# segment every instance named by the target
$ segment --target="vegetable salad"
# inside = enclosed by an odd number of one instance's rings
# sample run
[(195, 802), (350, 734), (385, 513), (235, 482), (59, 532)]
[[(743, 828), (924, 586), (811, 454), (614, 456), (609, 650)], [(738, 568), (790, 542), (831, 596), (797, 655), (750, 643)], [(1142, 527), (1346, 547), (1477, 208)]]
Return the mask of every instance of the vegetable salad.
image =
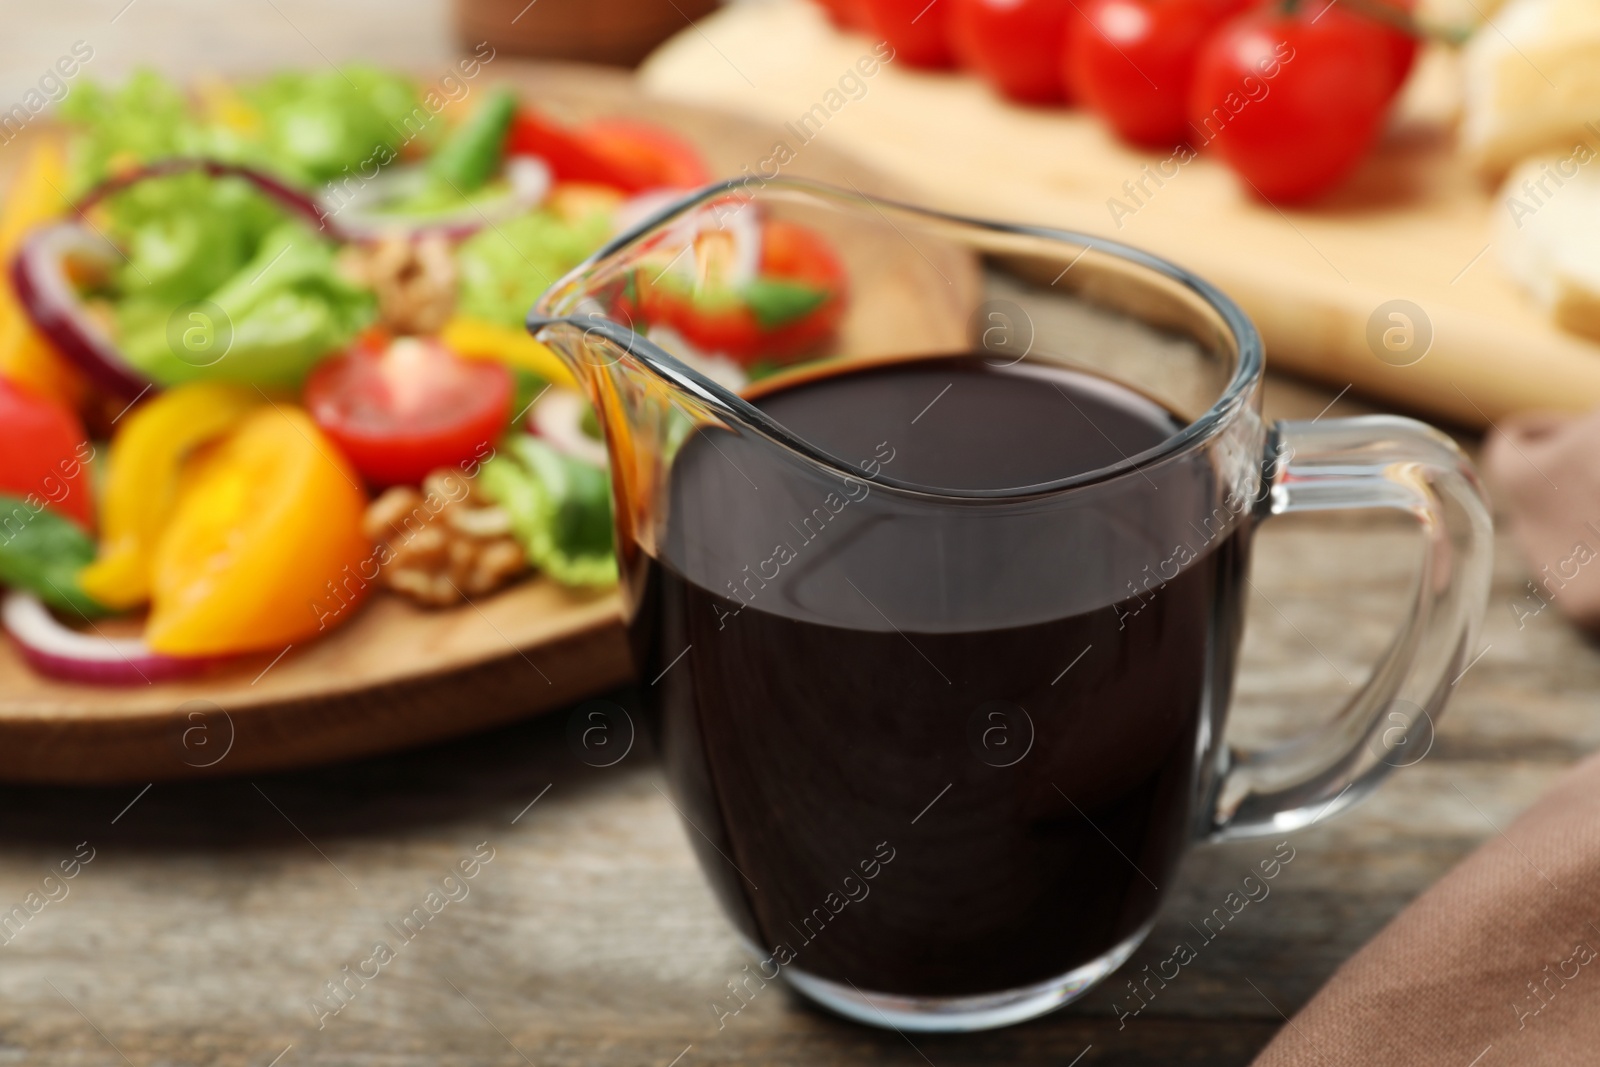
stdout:
[[(567, 125), (502, 89), (481, 89), (441, 109), (429, 88), (396, 73), (360, 66), (186, 89), (146, 72), (117, 87), (84, 85), (62, 104), (65, 138), (38, 139), (0, 210), (0, 245), (12, 282), (0, 290), (0, 622), (36, 670), (81, 683), (126, 684), (179, 676), (253, 653), (275, 655), (350, 621), (373, 595), (401, 596), (426, 607), (449, 607), (538, 573), (571, 587), (615, 582), (608, 470), (594, 417), (562, 362), (522, 327), (541, 293), (651, 205), (710, 179), (698, 151), (669, 131), (624, 117)], [(787, 223), (746, 222), (741, 273), (695, 287), (666, 272), (632, 291), (634, 320), (671, 333), (735, 378), (809, 355), (832, 337), (843, 309), (845, 276), (819, 235)], [(95, 620), (125, 615), (137, 637), (105, 637)]]

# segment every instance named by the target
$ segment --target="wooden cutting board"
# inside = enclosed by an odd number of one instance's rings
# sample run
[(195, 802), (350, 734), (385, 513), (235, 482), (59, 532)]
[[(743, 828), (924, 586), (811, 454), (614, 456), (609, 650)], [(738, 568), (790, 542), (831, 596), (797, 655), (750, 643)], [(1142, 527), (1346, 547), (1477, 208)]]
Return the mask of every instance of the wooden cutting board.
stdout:
[[(428, 612), (387, 593), (373, 598), (358, 617), (326, 638), (198, 679), (121, 688), (68, 685), (41, 678), (25, 666), (11, 640), (0, 637), (0, 781), (105, 783), (247, 773), (360, 756), (458, 735), (568, 704), (624, 683), (631, 675), (617, 594), (579, 594), (538, 578), (459, 608)], [(730, 174), (769, 150), (775, 133), (770, 124), (694, 105), (645, 98), (624, 73), (563, 64), (526, 64), (502, 57), (488, 71), (555, 114), (570, 118), (626, 114), (678, 130), (697, 144), (715, 169)], [(830, 146), (811, 153), (795, 173), (888, 195), (904, 194), (901, 186)], [(860, 301), (933, 299), (879, 277), (861, 280)], [(943, 309), (930, 306), (929, 318), (940, 318)]]
[[(1158, 185), (1144, 174), (1172, 155), (1129, 149), (1087, 113), (1009, 106), (966, 75), (921, 72), (889, 64), (866, 78), (851, 75), (874, 42), (833, 29), (808, 0), (769, 0), (731, 5), (670, 41), (640, 70), (643, 85), (659, 96), (736, 108), (774, 123), (800, 169), (814, 153), (845, 149), (917, 188), (931, 205), (976, 216), (1064, 227), (1112, 237), (1168, 257), (1219, 284), (1255, 319), (1266, 340), (1271, 364), (1342, 388), (1346, 385), (1422, 413), (1477, 428), (1521, 409), (1585, 410), (1600, 404), (1600, 346), (1558, 331), (1498, 268), (1491, 217), (1506, 207), (1456, 158), (1453, 128), (1460, 93), (1455, 57), (1443, 50), (1425, 56), (1380, 150), (1342, 191), (1311, 209), (1278, 209), (1245, 192), (1223, 165), (1203, 158), (1177, 168)], [(1406, 324), (1389, 313), (1405, 315), (1414, 330), (1410, 349), (1383, 349), (1383, 332)]]

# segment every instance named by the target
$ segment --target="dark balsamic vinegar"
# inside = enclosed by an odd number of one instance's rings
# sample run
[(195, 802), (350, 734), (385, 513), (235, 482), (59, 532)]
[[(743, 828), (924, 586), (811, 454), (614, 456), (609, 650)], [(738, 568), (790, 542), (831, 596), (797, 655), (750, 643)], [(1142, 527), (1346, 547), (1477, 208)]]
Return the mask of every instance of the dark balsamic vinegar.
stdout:
[[(1150, 920), (1198, 823), (1239, 633), (1239, 600), (1250, 525), (1182, 522), (1218, 492), (1205, 463), (1174, 464), (1084, 507), (897, 504), (885, 489), (810, 477), (793, 457), (754, 436), (704, 429), (685, 442), (672, 463), (667, 522), (653, 555), (623, 543), (633, 603), (629, 629), (668, 775), (692, 842), (727, 912), (763, 956), (866, 991), (941, 997), (994, 993), (1052, 979), (1103, 955)], [(918, 485), (961, 489), (1026, 486), (1098, 469), (1167, 441), (1183, 424), (1149, 398), (1103, 379), (1063, 369), (1003, 368), (967, 356), (929, 358), (810, 379), (760, 396), (758, 407), (824, 451)]]

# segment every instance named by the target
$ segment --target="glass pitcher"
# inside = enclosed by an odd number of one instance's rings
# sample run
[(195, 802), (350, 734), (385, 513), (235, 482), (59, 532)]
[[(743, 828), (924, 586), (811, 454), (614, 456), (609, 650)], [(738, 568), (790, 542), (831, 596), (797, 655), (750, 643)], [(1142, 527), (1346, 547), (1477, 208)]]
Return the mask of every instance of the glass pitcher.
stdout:
[[(712, 185), (636, 225), (551, 289), (529, 317), (529, 330), (563, 356), (594, 404), (609, 453), (626, 624), (675, 805), (711, 885), (755, 961), (739, 988), (780, 978), (844, 1016), (904, 1030), (964, 1030), (1015, 1023), (1066, 1003), (1122, 964), (1148, 933), (1182, 856), (1193, 843), (1288, 833), (1356, 803), (1390, 768), (1384, 753), (1432, 726), (1473, 646), (1489, 583), (1491, 522), (1475, 473), (1447, 436), (1410, 419), (1383, 417), (1264, 423), (1259, 414), (1263, 346), (1244, 313), (1208, 283), (1163, 260), (1098, 237), (954, 217), (799, 180)], [(1422, 563), (1395, 639), (1346, 707), (1303, 737), (1267, 751), (1242, 751), (1224, 742), (1254, 526), (1288, 511), (1393, 508), (1417, 519)], [(962, 387), (935, 394), (945, 366), (952, 384), (1015, 374), (1049, 380), (1081, 417), (1097, 396), (1136, 397), (1170, 419), (1169, 429), (1136, 450), (1106, 453), (1089, 468), (1075, 456), (1027, 455), (1057, 468), (1024, 484), (922, 484), (917, 458), (949, 444)], [(738, 368), (713, 346), (741, 346), (762, 316), (728, 304), (729, 277), (747, 284), (796, 248), (820, 244), (844, 291), (761, 290), (796, 329), (769, 337), (790, 355), (798, 341), (816, 361), (737, 388)], [(965, 432), (1006, 433), (1013, 408), (969, 409)], [(841, 388), (841, 408), (813, 403), (820, 387)], [(1397, 731), (1393, 709), (1416, 709)], [(875, 380), (871, 404), (854, 387)]]

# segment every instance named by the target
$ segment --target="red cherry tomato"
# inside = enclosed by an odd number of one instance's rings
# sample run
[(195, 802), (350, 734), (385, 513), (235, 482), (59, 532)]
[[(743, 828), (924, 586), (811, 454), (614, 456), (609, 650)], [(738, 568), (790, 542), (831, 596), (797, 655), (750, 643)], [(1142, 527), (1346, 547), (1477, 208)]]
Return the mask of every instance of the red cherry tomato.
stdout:
[(947, 68), (953, 66), (955, 57), (949, 41), (948, 16), (950, 5), (947, 0), (860, 0), (865, 12), (869, 29), (887, 42), (894, 51), (894, 59), (909, 66), (927, 68)]
[(1260, 195), (1272, 201), (1306, 201), (1330, 189), (1348, 175), (1367, 154), (1379, 134), (1391, 95), (1391, 56), (1383, 39), (1366, 25), (1332, 14), (1318, 20), (1302, 6), (1287, 14), (1269, 7), (1242, 16), (1220, 29), (1201, 49), (1190, 97), (1191, 141), (1197, 148), (1212, 147)]
[(633, 120), (616, 118), (593, 121), (580, 128), (579, 132), (593, 150), (613, 164), (618, 175), (629, 184), (621, 187), (630, 193), (659, 188), (695, 188), (711, 181), (711, 173), (697, 150), (684, 140), (658, 127)]
[(323, 362), (312, 373), (305, 388), (305, 403), (313, 418), (371, 485), (419, 484), (430, 471), (483, 458), (505, 428), (511, 414), (513, 383), (508, 369), (497, 363), (462, 359), (434, 340), (369, 337), (359, 342), (349, 353)]
[(1251, 5), (1254, 0), (1086, 0), (1082, 12), (1088, 25), (1067, 40), (1064, 55), (1065, 76), (1076, 97), (1102, 117), (1125, 139), (1140, 144), (1170, 148), (1188, 137), (1188, 97), (1200, 48), (1216, 28)]
[(826, 11), (831, 21), (840, 28), (850, 30), (863, 30), (867, 28), (865, 15), (862, 9), (861, 0), (818, 0), (819, 5)]
[(845, 311), (845, 270), (829, 244), (809, 229), (784, 221), (769, 221), (764, 225), (758, 278), (799, 283), (827, 293), (822, 302), (801, 316), (777, 326), (764, 326), (750, 308), (734, 299), (699, 299), (669, 284), (643, 283), (640, 287), (640, 316), (646, 323), (670, 326), (701, 351), (722, 355), (746, 366), (765, 361), (785, 363), (816, 349), (834, 334)]
[(92, 454), (83, 425), (73, 410), (0, 377), (0, 492), (23, 499), (36, 506), (43, 505), (69, 517), (87, 529), (92, 529), (94, 511), (86, 465)]
[(1064, 43), (1074, 37), (1081, 21), (1071, 0), (940, 0), (952, 4), (948, 17), (953, 47), (964, 64), (1006, 97), (1028, 103), (1054, 103), (1067, 98), (1059, 60)]
[[(1324, 14), (1353, 22), (1382, 40), (1388, 57), (1386, 66), (1390, 74), (1390, 92), (1395, 95), (1404, 85), (1414, 65), (1420, 43), (1418, 37), (1402, 28), (1371, 15), (1338, 5), (1338, 0), (1328, 0), (1324, 3), (1313, 0), (1307, 6), (1311, 9), (1312, 17), (1320, 21)], [(1395, 10), (1398, 15), (1408, 16), (1415, 10), (1416, 0), (1373, 0)]]
[(578, 128), (569, 127), (526, 107), (515, 115), (507, 140), (507, 152), (513, 155), (535, 155), (545, 160), (557, 181), (603, 184), (630, 194), (661, 187), (693, 187), (709, 181), (709, 172), (694, 147), (662, 129), (627, 119), (601, 119)]

